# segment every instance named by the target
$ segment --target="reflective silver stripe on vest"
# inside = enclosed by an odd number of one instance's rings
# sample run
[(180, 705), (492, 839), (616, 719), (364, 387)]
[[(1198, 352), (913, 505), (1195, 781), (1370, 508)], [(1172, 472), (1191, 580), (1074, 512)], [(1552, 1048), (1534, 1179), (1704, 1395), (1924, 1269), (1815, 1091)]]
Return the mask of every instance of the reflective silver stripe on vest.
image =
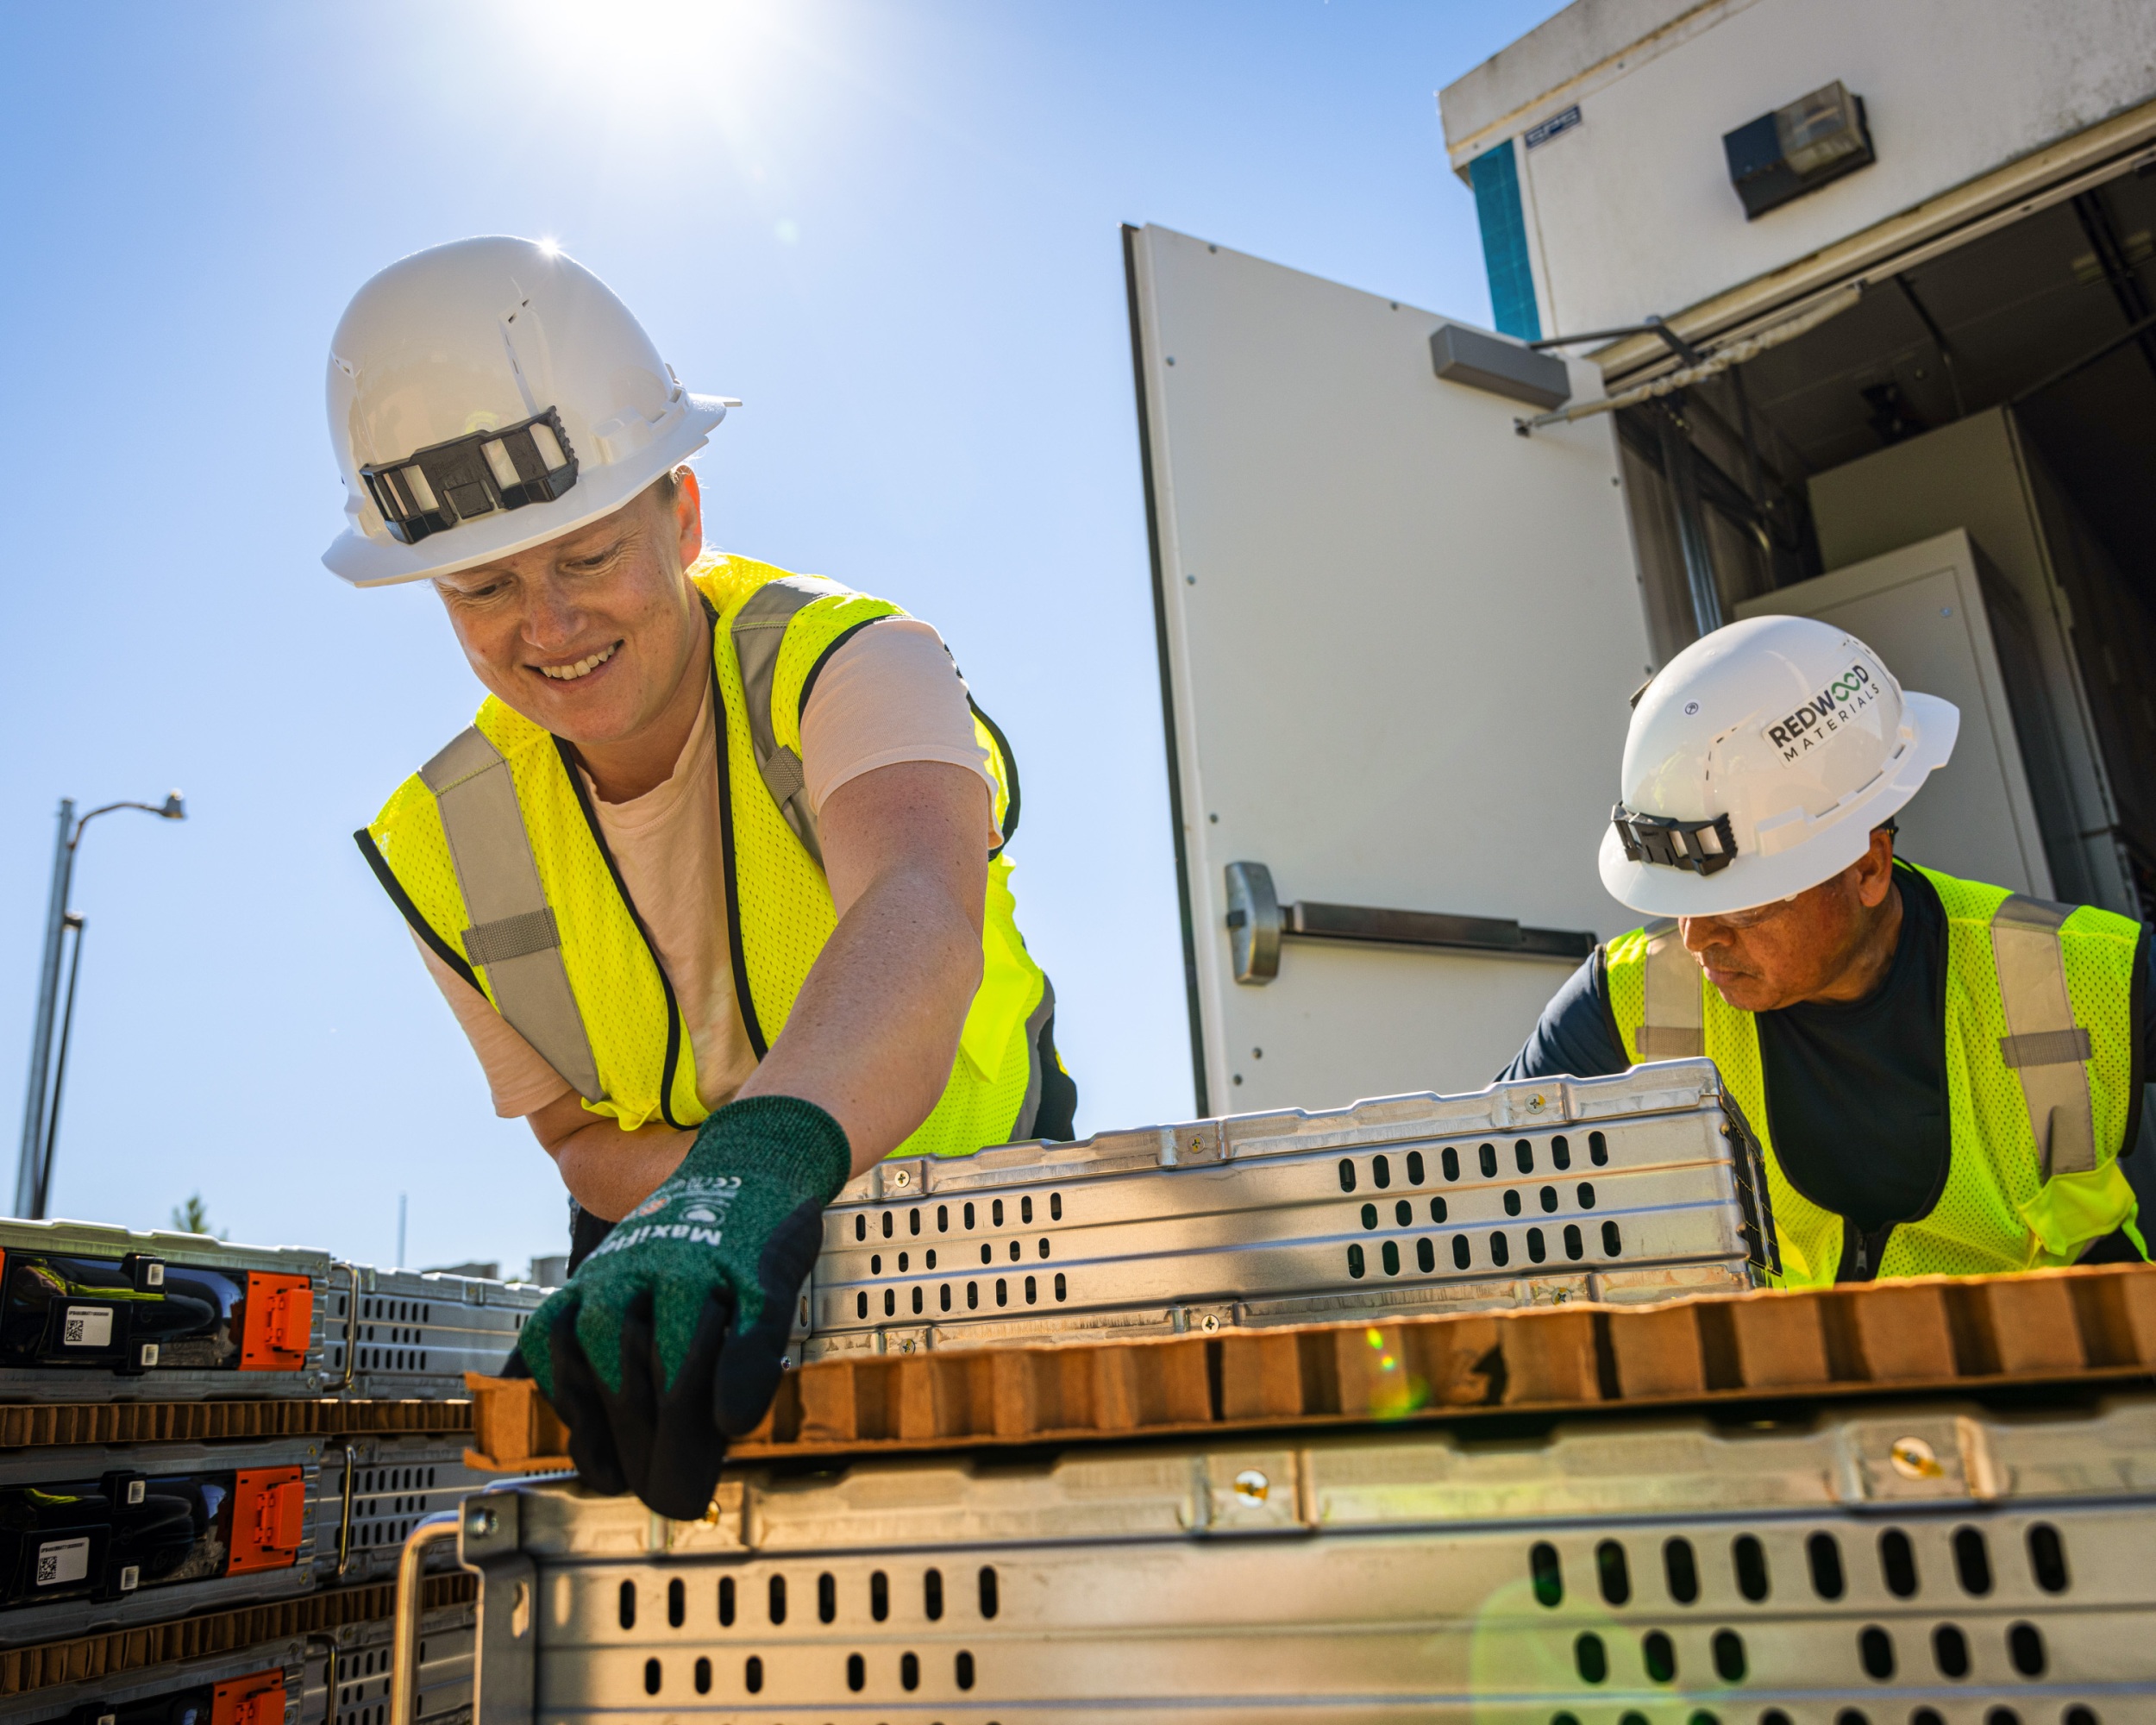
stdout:
[(1044, 975), (1042, 998), (1027, 1019), (1024, 1028), (1029, 1058), (1027, 1089), (1011, 1134), (1012, 1142), (1023, 1141), (1033, 1136), (1043, 1088), (1044, 1074), (1040, 1043), (1042, 1030), (1055, 1010), (1052, 986)]
[(546, 903), (509, 767), (498, 750), (475, 726), (466, 730), (420, 769), (420, 780), (432, 790), (472, 926), (461, 936), (471, 962), (486, 968), (488, 983), (501, 1016), (580, 1094), (589, 1101), (603, 1100), (595, 1060), (566, 971), (553, 912)]
[(1704, 1011), (1701, 968), (1684, 946), (1674, 919), (1649, 923), (1644, 931), (1648, 936), (1644, 968), (1645, 1013), (1636, 1038), (1641, 1061), (1694, 1057), (1705, 1053)]
[(773, 580), (758, 589), (738, 610), (729, 631), (742, 678), (753, 751), (761, 774), (783, 815), (819, 868), (823, 867), (817, 819), (806, 796), (800, 755), (777, 743), (772, 717), (772, 696), (779, 658), (787, 628), (799, 612), (819, 599), (849, 591), (821, 578), (790, 576)]
[(2044, 1176), (2092, 1171), (2097, 1164), (2092, 1103), (2084, 1062), (2092, 1057), (2089, 1032), (2074, 1020), (2059, 931), (2076, 907), (2014, 894), (2002, 903), (1992, 919), (1990, 932), (2007, 1033), (2000, 1041), (2002, 1059), (2015, 1071), (2023, 1092)]

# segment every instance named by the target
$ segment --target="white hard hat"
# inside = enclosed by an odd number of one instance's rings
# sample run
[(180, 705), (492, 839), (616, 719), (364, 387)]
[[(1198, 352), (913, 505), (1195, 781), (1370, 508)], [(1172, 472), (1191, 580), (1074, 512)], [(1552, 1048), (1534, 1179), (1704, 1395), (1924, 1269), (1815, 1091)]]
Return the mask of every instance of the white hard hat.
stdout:
[(482, 236), (423, 250), (388, 267), (358, 290), (333, 336), (326, 379), (329, 428), (347, 491), (348, 525), (323, 557), (333, 573), (360, 586), (402, 582), (471, 567), (543, 543), (617, 510), (705, 443), (732, 402), (686, 392), (633, 315), (593, 273), (553, 248), (522, 239)]
[(1872, 831), (1905, 805), (1951, 754), (1959, 727), (1959, 709), (1946, 700), (1903, 690), (1875, 654), (1857, 637), (1816, 618), (1769, 615), (1733, 623), (1692, 643), (1657, 675), (1639, 697), (1625, 743), (1620, 803), (1598, 856), (1604, 887), (1627, 906), (1656, 916), (1712, 916), (1777, 902), (1830, 879), (1865, 854)]

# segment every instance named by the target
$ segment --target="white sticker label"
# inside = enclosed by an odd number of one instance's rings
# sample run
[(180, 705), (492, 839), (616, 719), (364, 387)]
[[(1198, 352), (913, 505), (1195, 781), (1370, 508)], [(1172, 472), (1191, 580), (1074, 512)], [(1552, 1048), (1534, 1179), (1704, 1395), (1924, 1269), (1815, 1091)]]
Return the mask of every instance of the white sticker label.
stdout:
[(113, 1318), (112, 1308), (102, 1307), (71, 1306), (65, 1310), (63, 1342), (66, 1346), (101, 1347), (110, 1346)]
[(145, 1480), (138, 1479), (128, 1481), (126, 1487), (126, 1503), (131, 1507), (145, 1503), (147, 1484)]
[(119, 1578), (119, 1588), (121, 1591), (131, 1591), (139, 1588), (141, 1578), (140, 1565), (128, 1565), (122, 1568)]
[(84, 1580), (88, 1574), (90, 1540), (86, 1536), (45, 1544), (37, 1552), (34, 1584), (41, 1589)]
[(159, 1363), (160, 1346), (154, 1343), (140, 1345), (140, 1364), (145, 1367), (155, 1366)]
[(154, 1288), (164, 1286), (166, 1266), (161, 1263), (151, 1263), (146, 1266), (146, 1286)]

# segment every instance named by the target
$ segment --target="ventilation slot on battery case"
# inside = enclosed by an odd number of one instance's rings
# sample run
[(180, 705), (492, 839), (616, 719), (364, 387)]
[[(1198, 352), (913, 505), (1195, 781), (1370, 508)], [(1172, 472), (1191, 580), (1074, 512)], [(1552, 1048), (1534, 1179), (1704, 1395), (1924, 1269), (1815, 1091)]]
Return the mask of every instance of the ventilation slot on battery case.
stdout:
[(1956, 1530), (1952, 1539), (1952, 1549), (1958, 1578), (1964, 1591), (1978, 1598), (1989, 1594), (1992, 1586), (1992, 1576), (1987, 1545), (1983, 1532), (1973, 1527), (1964, 1527)]
[(1913, 1547), (1907, 1534), (1899, 1529), (1889, 1528), (1879, 1536), (1879, 1552), (1883, 1578), (1889, 1590), (1897, 1597), (1905, 1598), (1914, 1596), (1919, 1590), (1919, 1581)]
[(1859, 1634), (1858, 1643), (1860, 1661), (1866, 1674), (1877, 1681), (1886, 1681), (1894, 1676), (1896, 1667), (1894, 1643), (1885, 1628), (1877, 1625), (1866, 1626)]
[(2063, 1540), (2057, 1528), (2047, 1523), (2035, 1523), (2029, 1527), (2027, 1539), (2033, 1577), (2040, 1589), (2048, 1593), (2062, 1593), (2069, 1588), (2070, 1581)]
[(1807, 1540), (1806, 1550), (1812, 1585), (1818, 1596), (1827, 1600), (1838, 1600), (1843, 1596), (1846, 1584), (1839, 1543), (1831, 1533), (1814, 1532)]
[(1664, 1542), (1663, 1555), (1666, 1586), (1670, 1597), (1677, 1603), (1689, 1605), (1698, 1599), (1700, 1590), (1695, 1552), (1689, 1540), (1681, 1537), (1672, 1537)]
[(1560, 1557), (1555, 1546), (1545, 1540), (1533, 1545), (1528, 1553), (1533, 1596), (1539, 1603), (1546, 1608), (1553, 1608), (1563, 1603), (1564, 1590)]
[(1764, 1547), (1755, 1536), (1743, 1534), (1733, 1541), (1733, 1558), (1739, 1591), (1745, 1599), (1753, 1603), (1764, 1601), (1770, 1593), (1770, 1575)]

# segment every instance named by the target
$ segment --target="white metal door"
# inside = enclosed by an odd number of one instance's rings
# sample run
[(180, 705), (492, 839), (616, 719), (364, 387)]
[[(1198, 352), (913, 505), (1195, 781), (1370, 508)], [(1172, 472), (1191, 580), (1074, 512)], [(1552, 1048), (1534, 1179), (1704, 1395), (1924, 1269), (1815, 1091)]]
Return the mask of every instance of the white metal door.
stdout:
[[(1339, 907), (1421, 912), (1606, 938), (1639, 921), (1601, 892), (1594, 856), (1615, 794), (1630, 695), (1648, 672), (1646, 638), (1613, 426), (1606, 415), (1525, 437), (1514, 427), (1532, 405), (1438, 375), (1432, 340), (1501, 342), (1436, 316), (1150, 226), (1127, 233), (1127, 248), (1201, 1107), (1213, 1112), (1325, 1106), (1401, 1091), (1480, 1088), (1516, 1053), (1543, 1004), (1577, 960), (1450, 948), (1288, 938), (1271, 982), (1237, 982), (1227, 881), (1229, 864), (1263, 863), (1280, 901), (1301, 904), (1315, 926)], [(1558, 383), (1581, 398), (1601, 392), (1595, 367), (1573, 361)]]

